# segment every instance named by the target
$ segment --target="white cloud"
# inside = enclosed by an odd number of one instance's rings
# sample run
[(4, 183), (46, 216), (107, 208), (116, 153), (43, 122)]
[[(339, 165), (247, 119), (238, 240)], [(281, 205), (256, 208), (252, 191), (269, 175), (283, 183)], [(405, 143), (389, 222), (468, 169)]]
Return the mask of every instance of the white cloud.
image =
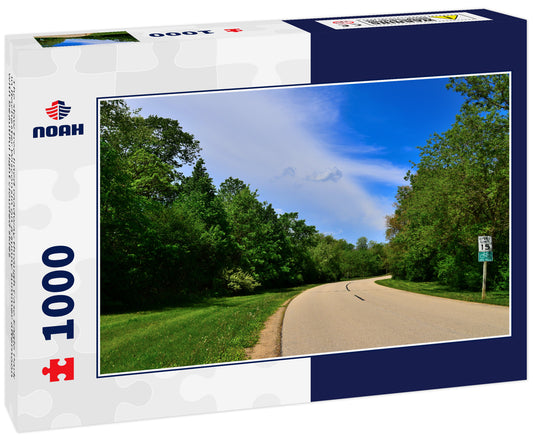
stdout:
[(310, 175), (308, 175), (306, 179), (317, 182), (322, 182), (331, 181), (335, 182), (339, 181), (342, 177), (342, 173), (337, 167), (333, 167), (319, 172), (314, 172)]
[(289, 166), (284, 169), (281, 176), (289, 176), (294, 177), (296, 174), (296, 170), (292, 167)]
[[(350, 157), (331, 148), (327, 130), (333, 128), (338, 116), (335, 105), (335, 98), (329, 100), (324, 94), (310, 94), (309, 104), (299, 90), (295, 96), (291, 90), (257, 91), (252, 91), (170, 96), (131, 101), (132, 106), (141, 107), (144, 114), (157, 114), (177, 119), (185, 130), (192, 133), (200, 141), (208, 170), (217, 185), (229, 176), (238, 177), (260, 191), (260, 199), (269, 201), (276, 207), (300, 212), (300, 216), (323, 231), (344, 233), (348, 239), (352, 233), (383, 233), (385, 215), (392, 212), (391, 202), (383, 203), (383, 197), (369, 193), (369, 184), (395, 186), (403, 183), (405, 169), (386, 162), (371, 161), (355, 157), (356, 147), (351, 151)], [(369, 149), (363, 145), (362, 151)]]

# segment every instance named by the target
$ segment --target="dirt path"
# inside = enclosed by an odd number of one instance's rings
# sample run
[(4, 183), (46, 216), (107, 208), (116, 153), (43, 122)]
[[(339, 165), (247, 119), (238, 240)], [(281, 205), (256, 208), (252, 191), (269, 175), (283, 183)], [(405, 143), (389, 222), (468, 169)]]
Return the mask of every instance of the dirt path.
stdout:
[(266, 320), (264, 327), (260, 334), (260, 340), (252, 347), (246, 349), (246, 353), (249, 359), (260, 359), (278, 357), (281, 355), (281, 334), (283, 321), (286, 309), (290, 301), (296, 297), (292, 297), (284, 302), (282, 306), (272, 315)]

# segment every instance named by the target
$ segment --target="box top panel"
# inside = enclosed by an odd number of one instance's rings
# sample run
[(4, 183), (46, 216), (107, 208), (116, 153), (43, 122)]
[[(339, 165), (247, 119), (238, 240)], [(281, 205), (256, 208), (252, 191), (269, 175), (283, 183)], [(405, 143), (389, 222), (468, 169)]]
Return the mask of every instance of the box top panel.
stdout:
[(185, 39), (229, 39), (286, 35), (291, 34), (302, 34), (302, 30), (281, 20), (275, 21), (241, 22), (192, 25), (162, 26), (155, 26), (143, 28), (105, 30), (91, 31), (80, 31), (56, 33), (47, 33), (12, 35), (6, 37), (7, 41), (11, 43), (16, 50), (55, 48), (63, 47), (111, 44), (115, 45), (164, 42), (178, 38)]
[(323, 33), (344, 31), (351, 32), (366, 30), (370, 28), (413, 27), (419, 28), (429, 25), (445, 26), (477, 22), (520, 20), (506, 15), (486, 10), (468, 10), (466, 11), (453, 11), (373, 16), (357, 16), (288, 20), (220, 23), (210, 24), (166, 26), (156, 26), (141, 28), (70, 32), (12, 35), (5, 37), (15, 50), (34, 49), (109, 44), (127, 44), (164, 42), (177, 37), (184, 39), (239, 39), (253, 37), (307, 32), (312, 33)]
[(410, 26), (420, 28), (420, 25), (444, 25), (461, 24), (474, 22), (507, 21), (523, 21), (519, 19), (492, 11), (479, 9), (480, 10), (444, 11), (436, 12), (418, 13), (371, 16), (353, 16), (330, 18), (294, 20), (287, 20), (287, 22), (313, 33), (343, 30), (349, 31), (360, 30), (371, 28), (400, 27)]

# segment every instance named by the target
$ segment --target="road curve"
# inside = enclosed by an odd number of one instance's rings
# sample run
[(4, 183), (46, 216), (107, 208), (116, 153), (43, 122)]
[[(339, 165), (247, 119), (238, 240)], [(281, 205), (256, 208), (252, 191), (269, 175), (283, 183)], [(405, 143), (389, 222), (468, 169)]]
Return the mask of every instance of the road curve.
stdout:
[(362, 349), (465, 339), (509, 335), (509, 307), (467, 302), (412, 293), (381, 286), (374, 283), (376, 278), (347, 282), (328, 283), (305, 291), (294, 299), (289, 305), (285, 314), (282, 330), (281, 356), (289, 356)]

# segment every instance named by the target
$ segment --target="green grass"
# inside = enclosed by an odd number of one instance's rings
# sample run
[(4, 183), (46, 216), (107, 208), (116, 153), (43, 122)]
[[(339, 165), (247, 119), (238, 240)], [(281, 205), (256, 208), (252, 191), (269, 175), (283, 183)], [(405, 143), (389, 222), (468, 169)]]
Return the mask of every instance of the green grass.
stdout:
[(412, 282), (404, 280), (394, 279), (386, 279), (376, 281), (377, 284), (397, 289), (434, 296), (459, 300), (509, 306), (509, 291), (488, 291), (485, 301), (481, 299), (481, 288), (478, 292), (472, 291), (460, 291), (450, 290), (447, 286), (434, 282)]
[(102, 374), (235, 361), (247, 359), (245, 349), (252, 346), (257, 342), (265, 321), (271, 315), (286, 301), (312, 286), (302, 286), (289, 289), (266, 292), (254, 295), (219, 298), (213, 298), (191, 306), (152, 311), (104, 315), (100, 316), (100, 370)]

